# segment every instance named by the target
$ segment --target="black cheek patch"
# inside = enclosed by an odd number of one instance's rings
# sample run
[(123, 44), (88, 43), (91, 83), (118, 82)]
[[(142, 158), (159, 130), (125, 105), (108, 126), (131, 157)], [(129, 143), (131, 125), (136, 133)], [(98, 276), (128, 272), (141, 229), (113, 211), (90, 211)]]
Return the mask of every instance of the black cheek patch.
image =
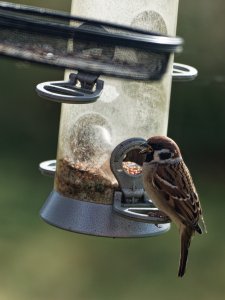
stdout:
[(159, 156), (161, 160), (164, 160), (172, 158), (171, 157), (171, 153), (167, 152), (169, 153), (160, 153)]
[(153, 159), (154, 158), (153, 155), (154, 152), (150, 152), (148, 153), (147, 154), (145, 160), (145, 162), (151, 162)]

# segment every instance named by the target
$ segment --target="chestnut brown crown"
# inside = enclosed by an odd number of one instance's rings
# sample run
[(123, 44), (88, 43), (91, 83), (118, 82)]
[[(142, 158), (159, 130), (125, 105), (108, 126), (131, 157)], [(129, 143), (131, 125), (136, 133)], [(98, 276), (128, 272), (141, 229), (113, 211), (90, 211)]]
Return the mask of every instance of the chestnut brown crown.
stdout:
[(181, 157), (181, 153), (179, 148), (177, 144), (170, 138), (165, 136), (154, 136), (150, 138), (146, 141), (146, 142), (140, 145), (142, 149), (139, 153), (146, 154), (151, 154), (153, 159), (154, 153), (158, 153), (161, 160), (165, 160), (171, 158), (176, 158)]

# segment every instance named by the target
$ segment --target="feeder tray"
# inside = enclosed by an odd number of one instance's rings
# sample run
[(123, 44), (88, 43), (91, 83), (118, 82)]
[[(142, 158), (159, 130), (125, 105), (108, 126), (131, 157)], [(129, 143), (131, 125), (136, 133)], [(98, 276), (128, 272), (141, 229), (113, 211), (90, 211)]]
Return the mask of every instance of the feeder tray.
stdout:
[[(115, 189), (113, 204), (109, 205), (92, 203), (69, 198), (56, 191), (52, 192), (47, 200), (40, 213), (42, 218), (49, 224), (68, 230), (87, 234), (114, 237), (139, 237), (159, 235), (169, 230), (170, 226), (170, 221), (168, 217), (155, 208), (152, 202), (145, 193), (142, 184), (142, 173), (130, 174), (125, 170), (125, 163), (127, 167), (130, 159), (135, 159), (136, 153), (141, 150), (140, 145), (146, 140), (139, 138), (131, 138), (119, 144), (114, 150), (111, 155), (110, 165), (113, 172), (119, 183), (119, 188)], [(53, 160), (44, 162), (39, 165), (39, 169), (43, 175), (54, 176), (57, 162)]]

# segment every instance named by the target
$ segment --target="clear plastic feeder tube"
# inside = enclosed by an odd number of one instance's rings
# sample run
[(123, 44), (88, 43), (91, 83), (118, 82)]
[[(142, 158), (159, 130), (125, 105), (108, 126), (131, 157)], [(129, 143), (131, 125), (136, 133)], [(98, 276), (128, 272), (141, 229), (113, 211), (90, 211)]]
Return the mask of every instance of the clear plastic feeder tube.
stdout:
[[(154, 82), (143, 82), (106, 78), (103, 93), (97, 102), (90, 104), (62, 104), (57, 160), (57, 166), (54, 189), (65, 197), (84, 201), (105, 204), (112, 204), (114, 192), (117, 188), (117, 182), (110, 168), (110, 157), (113, 150), (117, 145), (128, 138), (137, 137), (147, 138), (154, 135), (166, 135), (167, 131), (173, 57), (172, 55), (167, 71), (162, 80)], [(169, 35), (175, 37), (177, 18), (178, 0), (141, 0), (137, 1), (125, 0), (106, 1), (102, 0), (73, 0), (71, 13), (84, 17), (92, 18), (137, 27)]]

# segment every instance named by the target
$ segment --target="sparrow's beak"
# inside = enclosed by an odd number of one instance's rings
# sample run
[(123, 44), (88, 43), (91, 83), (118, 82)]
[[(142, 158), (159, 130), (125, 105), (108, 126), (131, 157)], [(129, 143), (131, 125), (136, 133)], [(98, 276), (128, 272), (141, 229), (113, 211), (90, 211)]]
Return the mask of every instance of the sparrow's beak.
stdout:
[(138, 153), (142, 154), (149, 153), (147, 152), (152, 152), (153, 150), (151, 146), (146, 142), (145, 142), (141, 144), (140, 143), (140, 147), (143, 149)]

